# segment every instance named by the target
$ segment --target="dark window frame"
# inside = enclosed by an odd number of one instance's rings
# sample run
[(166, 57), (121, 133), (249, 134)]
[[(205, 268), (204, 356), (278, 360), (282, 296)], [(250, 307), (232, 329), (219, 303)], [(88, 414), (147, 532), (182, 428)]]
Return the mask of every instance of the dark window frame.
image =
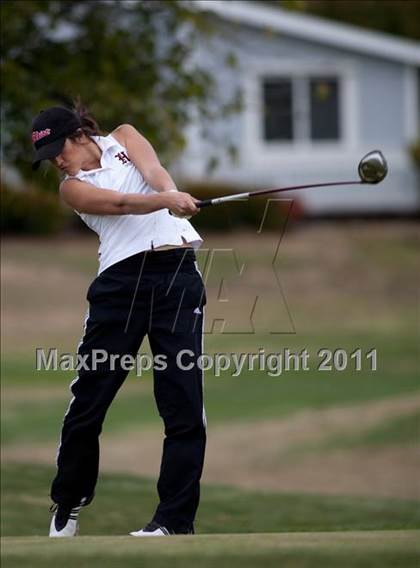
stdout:
[[(342, 110), (344, 95), (342, 76), (336, 72), (308, 72), (304, 74), (282, 73), (272, 74), (268, 73), (260, 77), (260, 81), (262, 108), (262, 115), (260, 119), (262, 140), (266, 144), (293, 144), (297, 142), (304, 142), (313, 145), (328, 143), (338, 144), (344, 142), (344, 128)], [(331, 111), (333, 115), (331, 124), (326, 123), (327, 133), (322, 135), (322, 122), (317, 123), (315, 114), (317, 105), (313, 102), (312, 84), (317, 81), (330, 82), (330, 90), (332, 87), (333, 105)], [(282, 113), (275, 109), (267, 109), (267, 98), (266, 86), (270, 81), (273, 85), (276, 82), (290, 85), (290, 103), (288, 111), (290, 115), (290, 125), (287, 125), (287, 120), (279, 118)], [(306, 97), (304, 111), (298, 108), (296, 81), (300, 81)], [(279, 121), (277, 125), (267, 125), (268, 119), (277, 116)], [(319, 112), (328, 112), (327, 108), (322, 110), (322, 102), (317, 102), (320, 106)], [(276, 130), (284, 135), (275, 136)], [(302, 131), (306, 132), (304, 136), (301, 135)], [(302, 130), (302, 120), (304, 125)]]

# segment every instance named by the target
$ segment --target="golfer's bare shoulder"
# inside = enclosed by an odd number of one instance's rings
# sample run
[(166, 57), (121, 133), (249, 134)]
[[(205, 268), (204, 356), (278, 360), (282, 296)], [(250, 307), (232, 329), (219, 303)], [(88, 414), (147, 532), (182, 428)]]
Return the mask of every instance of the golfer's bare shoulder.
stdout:
[[(75, 177), (71, 177), (63, 180), (59, 187), (60, 195), (65, 203), (80, 213), (107, 214), (115, 214), (114, 207), (117, 203), (116, 201), (117, 197), (111, 194), (107, 196), (112, 203), (104, 203), (104, 194), (103, 190), (90, 183), (81, 180)], [(121, 145), (125, 146), (126, 142), (124, 133), (133, 126), (126, 124), (119, 126), (110, 133)], [(100, 168), (100, 153), (98, 152), (97, 164), (91, 164), (91, 169)], [(66, 172), (72, 176), (77, 174), (77, 171)]]
[[(187, 193), (177, 191), (176, 187), (169, 175), (161, 164), (152, 146), (144, 136), (130, 124), (122, 124), (111, 132), (112, 137), (125, 148), (134, 166), (140, 171), (147, 182), (154, 188), (156, 180), (159, 186), (155, 195), (145, 195), (118, 192), (112, 188), (99, 188), (85, 181), (72, 177), (65, 179), (60, 186), (60, 193), (65, 203), (80, 213), (100, 215), (114, 215), (145, 214), (166, 208), (179, 215), (193, 215), (199, 211), (195, 204), (197, 200)], [(82, 165), (86, 170), (100, 168), (101, 151), (96, 143), (92, 142), (93, 146), (89, 145), (86, 150), (85, 160)], [(75, 176), (78, 171), (66, 171), (71, 176)]]

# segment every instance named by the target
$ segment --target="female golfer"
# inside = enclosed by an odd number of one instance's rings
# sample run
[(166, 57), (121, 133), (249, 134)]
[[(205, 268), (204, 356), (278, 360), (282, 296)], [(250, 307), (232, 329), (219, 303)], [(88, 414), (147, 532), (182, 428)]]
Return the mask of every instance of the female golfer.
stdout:
[[(79, 509), (92, 501), (98, 476), (99, 456), (99, 437), (107, 410), (130, 370), (127, 360), (133, 361), (147, 333), (154, 360), (154, 393), (158, 411), (164, 422), (165, 436), (158, 485), (159, 503), (151, 520), (145, 527), (129, 534), (136, 536), (160, 536), (174, 534), (191, 534), (198, 503), (206, 440), (206, 422), (203, 401), (203, 375), (196, 362), (202, 352), (203, 310), (207, 299), (194, 252), (202, 243), (200, 236), (183, 216), (197, 214), (197, 200), (187, 193), (177, 191), (174, 181), (160, 163), (150, 143), (131, 125), (123, 124), (106, 136), (102, 136), (95, 121), (79, 104), (74, 110), (54, 106), (42, 112), (33, 120), (32, 137), (35, 149), (32, 169), (37, 169), (42, 160), (49, 160), (64, 173), (59, 192), (63, 199), (99, 237), (99, 272), (86, 293), (89, 304), (83, 337), (77, 349), (83, 364), (70, 387), (73, 397), (64, 418), (57, 458), (57, 473), (51, 488), (52, 508), (50, 537), (71, 537), (77, 534)], [(178, 354), (185, 351), (189, 356), (182, 361)]]

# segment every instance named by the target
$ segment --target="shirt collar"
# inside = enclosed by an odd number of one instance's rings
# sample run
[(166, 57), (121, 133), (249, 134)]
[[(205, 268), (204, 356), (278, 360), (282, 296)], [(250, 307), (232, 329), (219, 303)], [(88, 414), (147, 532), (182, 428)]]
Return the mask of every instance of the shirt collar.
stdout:
[(107, 150), (108, 150), (113, 147), (118, 147), (119, 145), (117, 141), (111, 136), (113, 135), (111, 135), (105, 136), (92, 136), (92, 138), (98, 145), (101, 149), (104, 154)]
[(90, 170), (80, 170), (76, 175), (76, 177), (80, 175), (89, 175), (89, 174), (110, 169), (110, 167), (107, 163), (107, 156), (110, 149), (119, 146), (118, 142), (110, 135), (106, 136), (90, 136), (96, 143), (102, 151), (101, 160), (101, 167), (96, 169)]

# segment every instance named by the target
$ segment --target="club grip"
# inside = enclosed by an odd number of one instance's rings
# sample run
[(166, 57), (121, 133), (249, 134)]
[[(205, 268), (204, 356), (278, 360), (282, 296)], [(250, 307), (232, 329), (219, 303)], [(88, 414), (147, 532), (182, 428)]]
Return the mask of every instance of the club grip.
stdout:
[(212, 199), (208, 199), (200, 201), (197, 204), (196, 203), (197, 207), (201, 209), (201, 208), (206, 207), (212, 205)]
[[(212, 199), (208, 199), (200, 201), (195, 205), (200, 209), (211, 205), (212, 205)], [(177, 217), (177, 216), (173, 214), (170, 210), (168, 210), (169, 214), (173, 216)]]

